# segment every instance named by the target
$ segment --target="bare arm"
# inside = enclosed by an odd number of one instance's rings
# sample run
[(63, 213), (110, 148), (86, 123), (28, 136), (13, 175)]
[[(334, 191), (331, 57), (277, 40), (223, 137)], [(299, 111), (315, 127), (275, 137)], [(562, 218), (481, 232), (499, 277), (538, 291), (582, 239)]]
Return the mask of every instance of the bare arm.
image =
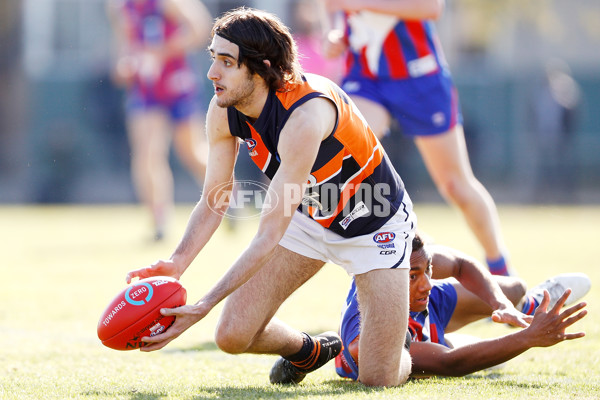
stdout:
[(325, 32), (323, 43), (323, 53), (326, 58), (336, 58), (342, 55), (347, 49), (347, 43), (345, 39), (343, 29), (335, 22), (338, 18), (341, 12), (346, 12), (369, 11), (396, 16), (396, 17), (407, 20), (435, 20), (439, 18), (444, 10), (445, 0), (319, 0), (320, 4), (316, 11), (322, 14), (326, 14), (320, 16), (323, 31)]
[(507, 361), (533, 347), (549, 347), (565, 340), (577, 339), (585, 336), (585, 332), (571, 333), (565, 333), (565, 329), (581, 319), (587, 314), (586, 310), (580, 311), (587, 303), (580, 303), (559, 313), (570, 292), (568, 289), (553, 308), (547, 311), (550, 295), (546, 292), (540, 306), (536, 311), (535, 316), (530, 326), (525, 329), (498, 338), (484, 340), (461, 347), (451, 349), (435, 343), (425, 342), (412, 342), (410, 350), (413, 362), (412, 377), (437, 375), (446, 376), (463, 376)]
[(131, 84), (137, 71), (137, 61), (134, 55), (134, 51), (130, 42), (127, 31), (129, 29), (127, 20), (123, 15), (123, 0), (109, 0), (106, 4), (106, 10), (112, 31), (112, 55), (114, 67), (111, 72), (111, 77), (116, 85), (126, 87)]
[(163, 56), (168, 57), (174, 55), (181, 54), (191, 50), (198, 49), (208, 41), (212, 24), (212, 19), (210, 14), (202, 2), (195, 0), (165, 0), (165, 11), (171, 18), (179, 22), (180, 27), (177, 32), (177, 34), (170, 38), (166, 45)]
[[(293, 187), (302, 194), (322, 140), (332, 128), (335, 116), (333, 107), (328, 100), (320, 99), (313, 99), (298, 108), (290, 117), (281, 133), (278, 148), (281, 163), (269, 187), (271, 203), (263, 209), (258, 231), (249, 246), (209, 293), (202, 298), (199, 303), (213, 307), (244, 283), (260, 269), (269, 257), (283, 236), (301, 200), (301, 197), (289, 198), (289, 188)], [(302, 142), (302, 147), (300, 152), (297, 144), (300, 137)], [(323, 103), (330, 104), (326, 107)]]
[(128, 284), (134, 277), (143, 278), (160, 275), (172, 276), (179, 279), (211, 237), (219, 225), (226, 210), (228, 199), (233, 182), (233, 174), (238, 147), (237, 139), (230, 135), (227, 120), (227, 111), (217, 106), (214, 101), (210, 104), (207, 116), (207, 131), (209, 150), (207, 171), (201, 199), (191, 214), (185, 231), (176, 249), (168, 260), (160, 260), (149, 266), (129, 272), (127, 279)]
[[(279, 242), (288, 226), (295, 211), (301, 200), (301, 196), (293, 199), (284, 197), (290, 186), (298, 187), (302, 194), (322, 140), (333, 126), (335, 119), (335, 110), (329, 101), (321, 99), (313, 99), (293, 112), (281, 133), (278, 147), (281, 163), (269, 187), (269, 191), (274, 194), (275, 202), (264, 208), (257, 233), (248, 247), (207, 294), (202, 297), (197, 303), (163, 311), (163, 315), (173, 315), (177, 317), (174, 324), (165, 333), (149, 338), (142, 339), (150, 344), (144, 347), (142, 351), (153, 351), (163, 347), (205, 316), (220, 302), (230, 294), (249, 280), (265, 263)], [(205, 243), (206, 228), (201, 225), (202, 217), (207, 212), (205, 202), (210, 202), (210, 196), (204, 195), (190, 222), (184, 238), (171, 259), (179, 265), (186, 265), (187, 261), (194, 256)], [(209, 171), (206, 178), (209, 185), (214, 186), (214, 176), (224, 177), (221, 172), (215, 170), (223, 167), (218, 162), (217, 155), (209, 154)], [(302, 139), (302, 151), (298, 151), (298, 138)], [(330, 106), (325, 106), (322, 102), (327, 102)]]
[(489, 271), (473, 258), (455, 249), (439, 245), (430, 245), (430, 249), (432, 253), (433, 279), (441, 279), (451, 277), (455, 278), (468, 290), (475, 294), (491, 307), (494, 312), (492, 316), (495, 322), (503, 322), (508, 323), (514, 326), (526, 327), (531, 318), (517, 311), (511, 301), (505, 296), (497, 282), (493, 278)]

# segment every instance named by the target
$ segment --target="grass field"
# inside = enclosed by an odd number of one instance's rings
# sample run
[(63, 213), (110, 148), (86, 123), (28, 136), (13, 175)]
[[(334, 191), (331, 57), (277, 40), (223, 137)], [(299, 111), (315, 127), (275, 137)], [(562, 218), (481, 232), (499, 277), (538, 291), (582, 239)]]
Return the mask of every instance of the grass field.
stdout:
[[(570, 331), (586, 330), (586, 338), (545, 349), (532, 349), (496, 370), (477, 373), (464, 378), (418, 380), (397, 388), (387, 389), (367, 388), (338, 378), (330, 364), (311, 375), (298, 387), (275, 387), (268, 383), (268, 372), (276, 357), (252, 355), (229, 356), (216, 348), (212, 338), (220, 306), (162, 351), (147, 354), (136, 351), (120, 352), (104, 348), (96, 337), (96, 323), (109, 300), (124, 287), (125, 272), (170, 255), (185, 225), (192, 205), (179, 205), (170, 236), (160, 245), (150, 241), (146, 214), (139, 206), (128, 206), (0, 207), (0, 245), (2, 249), (2, 280), (0, 294), (0, 399), (273, 399), (394, 399), (399, 398), (422, 399), (600, 399), (600, 273), (597, 256), (600, 246), (600, 207), (501, 207), (499, 211), (512, 261), (519, 274), (532, 286), (554, 274), (570, 271), (586, 272), (592, 279), (592, 290), (587, 296), (589, 315)], [(278, 316), (293, 326), (313, 333), (336, 328), (350, 278), (338, 267), (329, 265), (285, 303)], [(222, 228), (181, 280), (188, 291), (188, 302), (195, 302), (227, 268), (251, 238), (256, 221), (245, 221), (233, 231)], [(439, 242), (478, 256), (482, 254), (457, 213), (445, 205), (421, 205), (416, 207), (420, 227)], [(481, 321), (466, 328), (463, 332), (489, 338), (507, 333), (510, 328)]]

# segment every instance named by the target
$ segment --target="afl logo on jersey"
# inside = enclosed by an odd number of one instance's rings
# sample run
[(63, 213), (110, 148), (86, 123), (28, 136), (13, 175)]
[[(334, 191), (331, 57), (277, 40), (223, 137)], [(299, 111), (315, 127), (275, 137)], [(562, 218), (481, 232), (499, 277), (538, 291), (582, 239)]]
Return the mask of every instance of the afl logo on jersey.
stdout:
[(391, 232), (379, 232), (374, 235), (373, 239), (376, 243), (381, 244), (392, 242), (395, 238), (395, 233)]
[(251, 151), (255, 148), (257, 144), (256, 140), (255, 140), (251, 138), (247, 138), (249, 139), (245, 139), (245, 142), (249, 151)]

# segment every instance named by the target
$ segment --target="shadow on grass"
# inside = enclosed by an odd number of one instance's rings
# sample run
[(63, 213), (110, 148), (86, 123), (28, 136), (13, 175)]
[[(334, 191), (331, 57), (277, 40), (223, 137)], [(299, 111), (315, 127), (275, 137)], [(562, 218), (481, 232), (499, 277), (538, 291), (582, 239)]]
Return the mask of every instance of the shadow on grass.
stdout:
[[(163, 399), (168, 397), (170, 395), (167, 393), (150, 393), (140, 392), (136, 390), (129, 391), (129, 399), (134, 400), (158, 400)], [(81, 394), (86, 397), (96, 397), (100, 396), (102, 397), (117, 396), (117, 393), (113, 392), (93, 391), (89, 391)], [(128, 395), (124, 393), (119, 393), (118, 396), (121, 397)]]
[(490, 386), (497, 386), (503, 390), (510, 389), (539, 389), (548, 388), (546, 383), (523, 382), (519, 382), (511, 379), (509, 375), (494, 371), (481, 371), (475, 374), (468, 375), (461, 377), (435, 377), (428, 379), (414, 379), (410, 381), (417, 385), (420, 381), (433, 383), (437, 382), (441, 383), (452, 380), (463, 380), (470, 385), (475, 385), (485, 382), (485, 385)]
[[(244, 387), (234, 386), (205, 386), (198, 388), (198, 394), (189, 398), (193, 400), (226, 399), (291, 399), (309, 397), (324, 397), (336, 395), (348, 395), (364, 397), (369, 395), (385, 391), (385, 388), (370, 388), (350, 381), (333, 380), (314, 385), (310, 384), (306, 385), (289, 386), (285, 385), (253, 386)], [(132, 396), (131, 400), (141, 400), (142, 398)]]
[[(387, 390), (384, 388), (373, 388), (364, 386), (348, 380), (331, 380), (318, 384), (294, 385), (295, 386), (281, 385), (270, 385), (266, 386), (258, 385), (247, 386), (245, 387), (226, 385), (209, 386), (209, 385), (197, 387), (198, 394), (187, 398), (194, 400), (213, 399), (278, 399), (312, 397), (318, 396), (323, 397), (334, 395), (366, 395), (373, 394)], [(122, 398), (128, 395), (130, 400), (157, 400), (170, 398), (172, 394), (166, 393), (147, 392), (134, 390), (128, 393), (120, 393), (118, 396)], [(102, 392), (98, 391), (89, 391), (81, 394), (86, 397), (103, 396), (114, 395), (115, 393)]]
[[(368, 387), (346, 379), (332, 379), (320, 383), (295, 385), (291, 386), (283, 385), (250, 385), (246, 386), (238, 385), (201, 385), (196, 390), (197, 394), (187, 398), (194, 400), (223, 399), (294, 399), (308, 397), (323, 397), (339, 395), (355, 398), (366, 398), (384, 392), (389, 392), (390, 388), (374, 387)], [(487, 385), (497, 386), (504, 391), (514, 389), (541, 389), (548, 386), (540, 383), (527, 383), (501, 379), (504, 375), (495, 373), (471, 375), (460, 378), (444, 377), (436, 377), (429, 379), (417, 379), (411, 380), (405, 385), (396, 389), (401, 391), (405, 389), (410, 393), (421, 385), (442, 384), (449, 383), (450, 380), (464, 380), (470, 385), (485, 381)], [(156, 400), (168, 398), (173, 394), (139, 391), (130, 391), (129, 400)], [(84, 396), (96, 396), (108, 393), (88, 392)]]
[(163, 349), (162, 352), (167, 353), (183, 353), (192, 352), (213, 351), (220, 350), (214, 341), (206, 341), (208, 342), (200, 343), (192, 347), (184, 348), (168, 349)]
[[(188, 352), (209, 351), (220, 350), (214, 341), (209, 341), (202, 343), (186, 348), (171, 349), (167, 349), (161, 350), (166, 353)], [(323, 332), (306, 332), (310, 335), (314, 336)]]

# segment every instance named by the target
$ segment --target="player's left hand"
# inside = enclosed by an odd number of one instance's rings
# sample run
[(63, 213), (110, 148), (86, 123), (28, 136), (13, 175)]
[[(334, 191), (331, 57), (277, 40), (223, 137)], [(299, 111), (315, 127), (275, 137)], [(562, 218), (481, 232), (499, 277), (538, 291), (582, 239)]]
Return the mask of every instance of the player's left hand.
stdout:
[(170, 342), (182, 334), (183, 332), (206, 316), (210, 310), (202, 303), (191, 305), (186, 305), (179, 307), (167, 309), (161, 309), (161, 314), (164, 316), (176, 316), (174, 323), (164, 332), (155, 336), (142, 338), (143, 342), (148, 343), (139, 350), (147, 352), (158, 350), (164, 347)]
[(517, 310), (512, 306), (504, 306), (494, 311), (491, 316), (492, 321), (499, 323), (505, 323), (515, 327), (519, 327), (524, 328), (528, 327), (532, 320), (533, 320), (533, 316), (527, 315), (522, 313)]
[(587, 315), (587, 310), (584, 309), (588, 303), (582, 302), (563, 310), (562, 309), (567, 299), (571, 293), (571, 289), (567, 289), (552, 308), (548, 309), (550, 301), (550, 296), (547, 290), (544, 290), (544, 298), (536, 310), (531, 325), (524, 332), (528, 334), (528, 341), (532, 346), (543, 347), (551, 346), (565, 340), (571, 340), (581, 338), (585, 336), (585, 332), (570, 333), (566, 333), (566, 329)]

